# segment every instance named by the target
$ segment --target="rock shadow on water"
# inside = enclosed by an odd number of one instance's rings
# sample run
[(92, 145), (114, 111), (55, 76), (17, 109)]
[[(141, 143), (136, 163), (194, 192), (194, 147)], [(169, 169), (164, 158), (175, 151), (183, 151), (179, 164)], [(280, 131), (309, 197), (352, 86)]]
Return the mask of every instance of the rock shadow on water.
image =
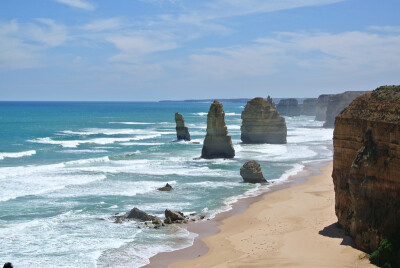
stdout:
[(338, 222), (337, 222), (325, 227), (321, 230), (319, 232), (320, 235), (331, 238), (341, 238), (342, 240), (341, 245), (352, 246), (350, 247), (356, 248), (354, 240), (349, 236), (345, 234), (345, 231), (339, 227)]

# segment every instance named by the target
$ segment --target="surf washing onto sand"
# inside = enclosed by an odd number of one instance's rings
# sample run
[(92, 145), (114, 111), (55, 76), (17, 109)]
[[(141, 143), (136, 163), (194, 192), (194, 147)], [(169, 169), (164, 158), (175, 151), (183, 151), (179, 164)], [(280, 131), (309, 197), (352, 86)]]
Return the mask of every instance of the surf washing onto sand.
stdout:
[[(236, 153), (235, 158), (227, 160), (221, 159), (211, 160), (199, 159), (206, 130), (206, 120), (210, 103), (136, 103), (22, 102), (1, 102), (0, 107), (1, 116), (0, 127), (0, 211), (0, 250), (2, 259), (13, 262), (20, 267), (108, 267), (139, 267), (148, 263), (150, 257), (160, 252), (175, 250), (192, 245), (195, 235), (185, 230), (185, 225), (173, 224), (159, 229), (141, 228), (133, 221), (116, 224), (111, 217), (117, 213), (125, 213), (135, 207), (162, 218), (165, 209), (169, 209), (204, 215), (206, 220), (213, 217), (219, 212), (226, 211), (238, 199), (268, 191), (270, 185), (279, 183), (302, 170), (307, 162), (332, 159), (332, 129), (325, 129), (310, 116), (285, 117), (288, 129), (287, 145), (264, 144), (256, 145), (242, 144), (240, 140), (241, 113), (245, 103), (224, 103), (225, 119)], [(248, 160), (257, 160), (261, 165), (265, 178), (274, 183), (267, 185), (243, 183), (239, 173), (240, 167)], [(192, 142), (176, 141), (174, 112), (182, 113), (192, 138)], [(170, 192), (163, 192), (156, 190), (168, 183), (175, 189)]]

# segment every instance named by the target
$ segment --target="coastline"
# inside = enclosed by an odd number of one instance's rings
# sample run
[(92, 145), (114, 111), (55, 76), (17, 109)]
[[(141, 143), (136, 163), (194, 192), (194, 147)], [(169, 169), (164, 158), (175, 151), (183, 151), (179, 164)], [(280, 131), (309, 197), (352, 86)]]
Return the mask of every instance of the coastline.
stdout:
[[(290, 201), (288, 205), (299, 205), (298, 200), (286, 200), (287, 196), (298, 193), (306, 196), (304, 204), (298, 206), (307, 211), (312, 204), (322, 204), (317, 199), (322, 196), (325, 204), (323, 213), (326, 220), (315, 218), (316, 221), (321, 222), (320, 226), (311, 223), (318, 238), (326, 241), (330, 240), (330, 244), (334, 244), (343, 263), (336, 263), (339, 256), (334, 256), (332, 265), (346, 265), (352, 267), (364, 267), (370, 265), (367, 259), (360, 260), (359, 257), (364, 253), (351, 247), (353, 239), (344, 235), (343, 231), (335, 226), (337, 220), (334, 211), (334, 197), (333, 186), (331, 177), (332, 161), (319, 161), (306, 164), (303, 170), (283, 183), (271, 186), (269, 191), (256, 196), (242, 199), (233, 204), (231, 210), (217, 214), (215, 218), (208, 221), (193, 223), (186, 226), (188, 231), (198, 234), (192, 246), (174, 251), (160, 253), (150, 258), (150, 263), (143, 267), (171, 267), (208, 266), (220, 264), (224, 266), (230, 266), (228, 260), (236, 262), (248, 258), (251, 263), (257, 251), (263, 255), (273, 259), (273, 255), (277, 253), (277, 247), (268, 247), (268, 243), (261, 243), (265, 248), (260, 245), (242, 242), (248, 239), (237, 240), (241, 233), (247, 233), (250, 237), (254, 235), (252, 218), (261, 228), (266, 225), (271, 225), (270, 221), (260, 220), (259, 210), (265, 210), (268, 216), (274, 209), (271, 205), (283, 198), (285, 202)], [(278, 219), (282, 216), (275, 211), (274, 218), (279, 224), (278, 228), (286, 225), (286, 221)], [(258, 264), (265, 267), (269, 262), (272, 266), (286, 266), (274, 263), (269, 259)], [(284, 247), (279, 241), (286, 232), (277, 235), (275, 243), (281, 244), (279, 248)], [(267, 231), (263, 234), (256, 234), (258, 236), (270, 239), (271, 234)], [(219, 260), (226, 254), (230, 255), (226, 262)], [(324, 188), (323, 191), (312, 192), (315, 187)], [(234, 245), (226, 239), (227, 235), (235, 241)], [(300, 235), (299, 239), (307, 242), (307, 237)], [(312, 263), (303, 264), (307, 266), (313, 266), (315, 259)], [(326, 267), (326, 260), (319, 264)], [(300, 262), (294, 266), (303, 266)], [(292, 257), (298, 259), (297, 253)], [(244, 250), (236, 251), (243, 246)], [(244, 224), (236, 224), (242, 220)], [(332, 208), (326, 210), (327, 205)], [(298, 217), (303, 215), (296, 215), (291, 217)], [(241, 265), (248, 265), (247, 261)], [(332, 255), (329, 249), (328, 254)]]

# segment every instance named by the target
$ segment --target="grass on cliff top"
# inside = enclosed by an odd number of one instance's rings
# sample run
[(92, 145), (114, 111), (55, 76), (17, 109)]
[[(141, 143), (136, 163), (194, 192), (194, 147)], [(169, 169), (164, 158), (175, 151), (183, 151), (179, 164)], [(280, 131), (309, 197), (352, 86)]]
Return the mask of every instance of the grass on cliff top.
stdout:
[(400, 100), (400, 85), (390, 85), (392, 86), (385, 85), (387, 86), (382, 86), (376, 89), (372, 92), (372, 97), (377, 99), (380, 100), (385, 100), (389, 99)]

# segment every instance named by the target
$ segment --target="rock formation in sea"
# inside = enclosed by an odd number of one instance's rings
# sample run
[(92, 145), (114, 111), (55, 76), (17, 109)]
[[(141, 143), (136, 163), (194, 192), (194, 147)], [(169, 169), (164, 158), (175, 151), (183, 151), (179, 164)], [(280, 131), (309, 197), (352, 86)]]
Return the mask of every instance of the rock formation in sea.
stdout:
[(336, 116), (345, 108), (356, 98), (362, 95), (368, 91), (346, 91), (346, 92), (339, 94), (330, 95), (329, 97), (327, 109), (326, 114), (326, 120), (323, 126), (326, 128), (333, 128), (334, 126)]
[(165, 213), (165, 218), (164, 223), (168, 224), (175, 223), (182, 223), (186, 221), (186, 219), (182, 213), (178, 211), (174, 211), (172, 210), (166, 209), (164, 215)]
[(184, 119), (182, 115), (177, 112), (175, 114), (176, 129), (177, 135), (177, 139), (180, 140), (185, 140), (190, 141), (190, 135), (188, 129), (185, 125)]
[(126, 219), (130, 219), (142, 221), (156, 221), (159, 219), (155, 216), (150, 215), (143, 211), (135, 207), (131, 211), (126, 214)]
[(261, 97), (257, 97), (247, 102), (247, 104), (244, 109), (241, 116), (242, 120), (241, 133), (241, 140), (245, 143), (255, 144), (257, 143), (286, 144), (287, 129), (285, 120), (276, 109), (274, 109), (270, 102)]
[(302, 105), (300, 114), (302, 115), (315, 116), (316, 114), (316, 107), (318, 100), (317, 98), (308, 98), (303, 101), (303, 105)]
[(268, 95), (267, 99), (266, 100), (271, 104), (272, 108), (277, 109), (276, 105), (272, 98)]
[(156, 190), (163, 191), (169, 191), (173, 190), (173, 187), (168, 183), (163, 187), (159, 188)]
[(240, 170), (240, 174), (245, 182), (254, 183), (263, 183), (267, 182), (262, 173), (262, 171), (261, 167), (259, 163), (253, 160), (245, 163)]
[(383, 238), (389, 237), (400, 230), (400, 86), (383, 86), (371, 92), (366, 93), (356, 99), (336, 117), (333, 142), (334, 147), (333, 170), (332, 174), (335, 192), (335, 209), (339, 224), (349, 234), (354, 237), (357, 248), (370, 252), (376, 249)]
[(297, 99), (293, 98), (289, 98), (287, 99), (281, 99), (278, 104), (277, 107), (277, 109), (281, 115), (288, 116), (299, 116), (300, 114), (300, 107), (299, 107)]
[(325, 121), (326, 119), (326, 113), (329, 100), (330, 94), (324, 94), (319, 96), (317, 101), (316, 108), (316, 114), (315, 121)]
[(215, 100), (211, 105), (207, 117), (207, 133), (204, 140), (201, 157), (206, 159), (219, 158), (233, 158), (235, 154), (230, 135), (228, 135), (228, 131), (225, 122), (225, 114), (223, 110), (223, 105)]

